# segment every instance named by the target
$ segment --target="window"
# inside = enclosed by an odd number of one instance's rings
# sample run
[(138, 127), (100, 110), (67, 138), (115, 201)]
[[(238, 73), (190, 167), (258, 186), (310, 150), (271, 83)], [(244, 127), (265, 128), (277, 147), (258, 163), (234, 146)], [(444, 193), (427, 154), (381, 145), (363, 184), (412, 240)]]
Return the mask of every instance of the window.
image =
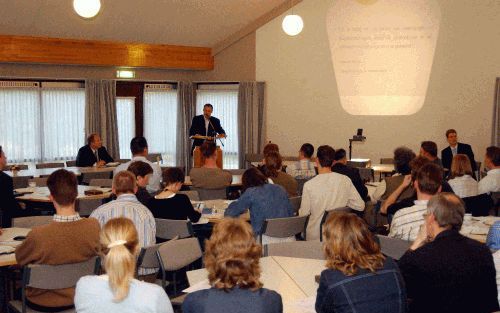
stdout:
[[(148, 142), (149, 149), (149, 153), (159, 153), (162, 155), (163, 165), (176, 166), (176, 156), (177, 118), (178, 110), (177, 91), (173, 89), (170, 85), (158, 84), (146, 84), (144, 94), (144, 135)], [(155, 85), (150, 88), (149, 85)]]
[(121, 159), (131, 159), (130, 142), (135, 136), (135, 97), (116, 97), (117, 120), (118, 126), (119, 153)]
[(228, 139), (222, 139), (224, 144), (223, 151), (223, 167), (227, 169), (237, 169), (239, 165), (238, 119), (238, 85), (201, 85), (197, 91), (196, 102), (197, 114), (200, 114), (203, 110), (204, 104), (209, 103), (213, 105), (213, 111), (212, 116), (219, 118), (222, 126), (226, 133)]
[(78, 150), (84, 143), (85, 90), (80, 83), (48, 83), (7, 81), (0, 83), (0, 130), (1, 136), (0, 143), (3, 147), (10, 162), (34, 162), (58, 160), (67, 160), (76, 158)]

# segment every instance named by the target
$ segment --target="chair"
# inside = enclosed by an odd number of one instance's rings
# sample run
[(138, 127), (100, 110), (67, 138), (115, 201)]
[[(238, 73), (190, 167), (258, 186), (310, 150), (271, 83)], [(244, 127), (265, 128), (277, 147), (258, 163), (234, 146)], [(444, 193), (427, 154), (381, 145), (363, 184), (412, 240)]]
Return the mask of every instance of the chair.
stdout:
[(66, 161), (66, 167), (76, 167), (76, 160), (68, 160), (70, 161)]
[(480, 195), (469, 197), (462, 198), (465, 204), (466, 209), (466, 213), (470, 213), (474, 216), (488, 216), (490, 210), (493, 206), (493, 201), (491, 197), (487, 194), (480, 194)]
[(327, 211), (325, 211), (321, 220), (320, 225), (320, 241), (322, 241), (323, 231), (323, 226), (326, 221), (329, 214), (332, 213), (348, 213), (352, 212), (352, 209), (346, 206), (347, 207), (342, 207)]
[(87, 185), (89, 185), (90, 181), (94, 179), (110, 179), (113, 172), (111, 171), (103, 171), (101, 172), (90, 172), (82, 173), (82, 177), (81, 180), (82, 184)]
[(179, 191), (178, 194), (183, 194), (187, 195), (191, 202), (192, 201), (200, 201), (200, 197), (199, 196), (198, 191), (194, 190), (187, 190), (183, 191)]
[(159, 153), (151, 153), (153, 154), (148, 154), (146, 157), (147, 160), (154, 163), (157, 162), (161, 162), (162, 160), (162, 155)]
[(309, 215), (305, 216), (298, 216), (281, 218), (267, 219), (265, 220), (262, 229), (262, 233), (259, 237), (261, 245), (262, 243), (262, 235), (264, 235), (275, 238), (285, 238), (294, 236), (301, 233), (303, 234), (303, 239), (306, 239), (305, 231), (307, 226)]
[(175, 240), (171, 240), (160, 245), (158, 249), (157, 254), (162, 274), (162, 287), (165, 288), (166, 284), (166, 271), (172, 272), (174, 295), (177, 295), (176, 271), (186, 267), (198, 260), (202, 257), (202, 253), (198, 239), (193, 237), (194, 238), (188, 238)]
[(114, 161), (118, 162), (122, 164), (125, 163), (126, 163), (132, 160), (130, 159), (119, 159)]
[(385, 236), (380, 235), (376, 235), (376, 240), (378, 240), (383, 254), (392, 258), (395, 260), (399, 260), (406, 251), (408, 250), (412, 243), (411, 241), (407, 241), (397, 238), (392, 238)]
[(208, 189), (192, 187), (192, 190), (194, 190), (198, 192), (200, 200), (202, 201), (206, 200), (227, 199), (227, 193), (226, 188), (216, 189)]
[(359, 168), (358, 168), (360, 176), (363, 182), (375, 181), (374, 180), (374, 170), (370, 168), (365, 168), (361, 167)]
[(95, 209), (96, 209), (103, 204), (103, 199), (91, 199), (81, 198), (76, 200), (76, 208), (79, 213), (79, 215), (86, 217), (90, 216)]
[(499, 211), (500, 207), (500, 192), (492, 192), (490, 196), (491, 196), (493, 202), (493, 206), (495, 211), (495, 215), (498, 216)]
[(298, 196), (294, 197), (290, 197), (289, 200), (292, 205), (295, 216), (296, 215), (298, 214), (301, 204), (302, 197), (301, 196)]
[(28, 180), (28, 185), (31, 182), (35, 182), (37, 187), (46, 187), (47, 185), (47, 181), (48, 177), (36, 177)]
[(156, 269), (160, 268), (160, 267), (157, 255), (158, 248), (161, 246), (161, 243), (153, 245), (146, 247), (142, 247), (139, 253), (136, 265), (136, 274), (138, 277), (139, 268), (146, 269)]
[[(49, 290), (61, 289), (75, 287), (79, 279), (84, 276), (98, 273), (100, 266), (99, 257), (93, 257), (86, 261), (79, 263), (56, 265), (29, 264), (23, 268), (21, 300), (9, 301), (9, 311), (24, 313), (27, 312), (39, 312), (26, 307), (26, 288), (35, 288)], [(76, 312), (74, 308), (69, 310), (62, 311), (63, 313)]]
[[(394, 164), (394, 159), (392, 158), (381, 158), (380, 160), (380, 164)], [(385, 173), (383, 174), (381, 171), (379, 179), (381, 182), (382, 178), (382, 174), (383, 175), (385, 176), (383, 177), (390, 176), (393, 174)]]
[(89, 186), (102, 187), (106, 187), (111, 188), (112, 186), (112, 179), (106, 179), (94, 178), (89, 181)]
[(248, 153), (246, 154), (245, 155), (245, 163), (247, 168), (251, 167), (253, 162), (260, 162), (262, 161), (264, 157), (263, 154), (252, 154)]
[(297, 184), (297, 193), (300, 197), (301, 196), (303, 192), (304, 184), (311, 178), (296, 178)]
[(181, 220), (163, 219), (155, 218), (156, 230), (156, 236), (162, 239), (169, 240), (173, 239), (176, 237), (181, 238), (194, 237), (194, 233), (193, 231), (191, 222), (187, 220)]
[(10, 169), (15, 166), (17, 169), (18, 170), (28, 170), (29, 168), (30, 167), (26, 164), (7, 164), (6, 167), (6, 169)]
[(476, 177), (478, 181), (482, 178), (481, 165), (482, 163), (480, 161), (476, 161), (476, 172), (475, 170)]
[(227, 171), (231, 173), (233, 175), (242, 175), (245, 171), (247, 169), (228, 169)]
[(64, 168), (65, 166), (65, 164), (61, 162), (54, 162), (52, 163), (42, 163), (36, 164), (36, 169), (54, 168)]
[(323, 251), (323, 244), (318, 241), (292, 241), (294, 242), (272, 243), (268, 244), (264, 246), (264, 256), (279, 256), (300, 258), (325, 260), (325, 257)]
[(48, 216), (33, 216), (21, 217), (13, 218), (12, 221), (12, 227), (27, 228), (32, 228), (36, 226), (38, 226), (45, 225), (51, 223), (53, 219), (52, 215)]
[(14, 176), (13, 178), (12, 176), (13, 184), (13, 189), (24, 188), (28, 187), (28, 184), (29, 180), (33, 178), (32, 176)]

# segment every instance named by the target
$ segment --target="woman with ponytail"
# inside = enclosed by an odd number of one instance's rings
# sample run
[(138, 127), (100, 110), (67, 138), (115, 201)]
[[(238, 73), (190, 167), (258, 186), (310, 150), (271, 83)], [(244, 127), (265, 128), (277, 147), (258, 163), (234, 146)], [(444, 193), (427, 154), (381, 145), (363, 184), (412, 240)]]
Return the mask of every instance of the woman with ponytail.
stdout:
[(212, 288), (191, 293), (187, 295), (182, 306), (183, 313), (231, 313), (235, 312), (242, 313), (281, 313), (283, 309), (281, 296), (274, 291), (264, 288), (260, 280), (260, 269), (259, 260), (262, 253), (261, 246), (256, 243), (250, 224), (241, 219), (225, 218), (215, 225), (212, 235), (206, 243), (206, 247), (204, 259), (206, 268), (208, 272), (208, 279)]
[(165, 292), (161, 287), (134, 279), (138, 249), (138, 235), (132, 220), (125, 218), (114, 218), (107, 222), (101, 232), (100, 237), (103, 255), (103, 262), (106, 275), (81, 277), (76, 286), (75, 303), (76, 311), (80, 313), (112, 313), (116, 312), (127, 313), (153, 312), (158, 313), (174, 313), (171, 304)]

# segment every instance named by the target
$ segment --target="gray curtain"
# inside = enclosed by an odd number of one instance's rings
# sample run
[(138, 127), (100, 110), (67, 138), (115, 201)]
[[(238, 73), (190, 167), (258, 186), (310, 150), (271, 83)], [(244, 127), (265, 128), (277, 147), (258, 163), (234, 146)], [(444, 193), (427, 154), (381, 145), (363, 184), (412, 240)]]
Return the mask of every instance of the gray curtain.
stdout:
[(246, 154), (256, 154), (260, 152), (264, 144), (265, 136), (265, 113), (265, 101), (264, 97), (265, 87), (265, 82), (240, 82), (238, 100), (238, 114), (239, 136), (239, 168), (244, 168)]
[(492, 135), (492, 145), (496, 146), (500, 146), (500, 92), (500, 78), (499, 76), (496, 80), (495, 97), (494, 105)]
[(177, 87), (178, 89), (178, 115), (177, 122), (178, 120), (177, 130), (177, 158), (176, 162), (179, 167), (183, 167), (187, 176), (192, 166), (191, 146), (192, 142), (189, 138), (189, 129), (191, 125), (192, 118), (194, 117), (196, 108), (195, 93), (196, 89), (194, 84), (191, 82), (179, 82)]
[(101, 136), (103, 143), (110, 155), (117, 159), (119, 158), (119, 149), (116, 104), (116, 82), (113, 80), (86, 80), (85, 84), (86, 94), (85, 119), (85, 130), (86, 134), (96, 133)]

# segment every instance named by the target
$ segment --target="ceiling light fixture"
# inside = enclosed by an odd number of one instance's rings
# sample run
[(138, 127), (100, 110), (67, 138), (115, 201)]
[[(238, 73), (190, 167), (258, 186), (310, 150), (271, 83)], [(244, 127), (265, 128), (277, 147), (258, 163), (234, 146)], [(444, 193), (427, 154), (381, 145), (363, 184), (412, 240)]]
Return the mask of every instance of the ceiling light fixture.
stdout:
[(101, 6), (101, 4), (100, 0), (73, 0), (73, 5), (75, 12), (79, 15), (84, 18), (91, 18), (95, 16), (99, 13)]
[(299, 15), (293, 14), (293, 1), (291, 1), (292, 12), (286, 16), (283, 20), (282, 24), (282, 28), (285, 33), (290, 36), (295, 36), (299, 34), (300, 34), (303, 29), (304, 24), (302, 19)]

